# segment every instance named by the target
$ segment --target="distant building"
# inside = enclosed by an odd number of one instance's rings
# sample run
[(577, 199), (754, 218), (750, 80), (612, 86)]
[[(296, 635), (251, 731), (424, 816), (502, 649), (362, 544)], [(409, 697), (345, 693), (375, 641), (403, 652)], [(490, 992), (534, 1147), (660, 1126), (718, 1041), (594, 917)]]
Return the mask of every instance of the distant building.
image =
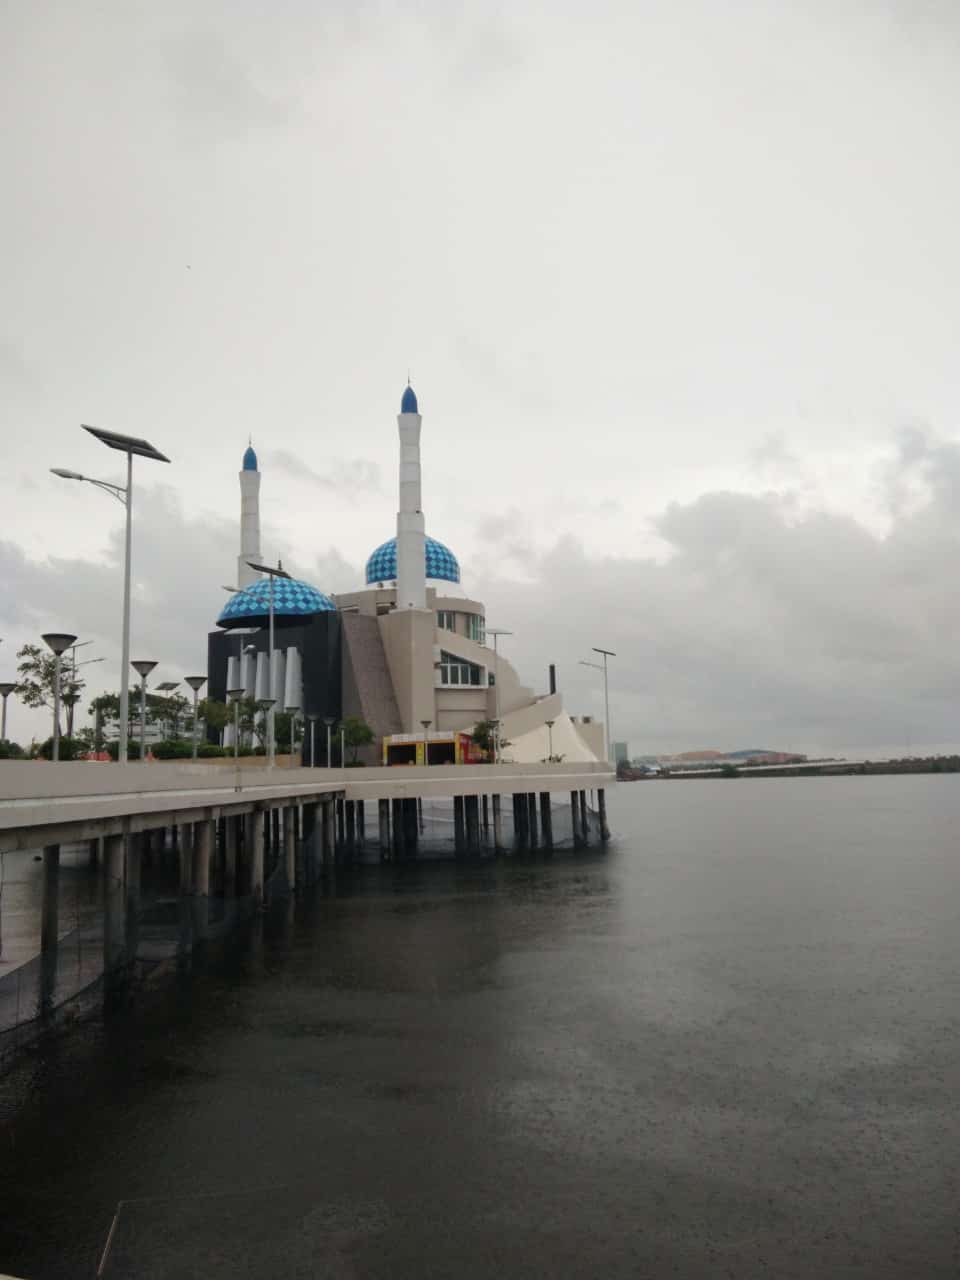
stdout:
[(625, 763), (629, 763), (629, 745), (625, 742), (613, 742), (613, 755), (615, 764)]

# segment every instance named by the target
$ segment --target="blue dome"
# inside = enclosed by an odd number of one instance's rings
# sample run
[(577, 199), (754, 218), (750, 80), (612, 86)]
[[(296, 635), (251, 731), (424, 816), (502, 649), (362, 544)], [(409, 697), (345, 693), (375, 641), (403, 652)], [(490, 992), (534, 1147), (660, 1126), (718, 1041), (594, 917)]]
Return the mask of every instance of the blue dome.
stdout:
[[(328, 596), (309, 584), (295, 579), (274, 578), (274, 617), (304, 617), (327, 611), (335, 611), (336, 606)], [(233, 593), (217, 619), (218, 625), (225, 627), (236, 625), (249, 625), (259, 621), (267, 622), (269, 614), (270, 581), (265, 577), (241, 591)]]
[(247, 471), (258, 471), (258, 462), (256, 453), (250, 444), (243, 455), (242, 470)]
[[(460, 566), (454, 554), (443, 544), (426, 536), (426, 578), (445, 580), (456, 583), (460, 583)], [(368, 559), (366, 567), (366, 581), (368, 585), (396, 580), (397, 574), (397, 542), (395, 536), (377, 548)]]
[(412, 387), (408, 384), (403, 393), (401, 403), (401, 414), (418, 414), (418, 404), (416, 395)]

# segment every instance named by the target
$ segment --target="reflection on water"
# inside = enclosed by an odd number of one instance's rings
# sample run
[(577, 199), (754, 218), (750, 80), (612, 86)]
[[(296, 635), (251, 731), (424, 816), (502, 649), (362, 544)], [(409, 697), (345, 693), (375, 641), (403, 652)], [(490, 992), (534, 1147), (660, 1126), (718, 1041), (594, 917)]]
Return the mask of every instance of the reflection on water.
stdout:
[(105, 1276), (333, 1275), (595, 1275), (943, 1277), (957, 1275), (956, 1185), (960, 1174), (958, 964), (960, 785), (951, 777), (649, 782), (620, 787), (610, 806), (618, 843), (608, 852), (492, 864), (365, 868), (259, 921), (118, 1020), (85, 1024), (32, 1056), (1, 1081), (4, 1142), (0, 1268), (33, 1277), (91, 1275), (114, 1228)]

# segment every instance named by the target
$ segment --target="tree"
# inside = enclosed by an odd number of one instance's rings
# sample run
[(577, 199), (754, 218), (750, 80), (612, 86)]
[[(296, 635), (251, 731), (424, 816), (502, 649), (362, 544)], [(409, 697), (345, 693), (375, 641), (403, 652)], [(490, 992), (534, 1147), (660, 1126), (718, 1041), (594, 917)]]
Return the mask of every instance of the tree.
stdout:
[[(37, 645), (25, 644), (15, 654), (19, 660), (17, 670), (21, 677), (17, 689), (17, 695), (26, 706), (33, 708), (53, 708), (55, 700), (56, 670), (57, 663), (55, 655)], [(62, 663), (60, 673), (60, 697), (64, 706), (69, 707), (78, 700), (86, 682), (81, 678), (74, 679), (70, 663)]]
[[(482, 720), (475, 725), (470, 738), (476, 746), (487, 755), (489, 761), (494, 758), (496, 747), (496, 734), (497, 722), (492, 720)], [(500, 743), (501, 750), (511, 744), (503, 738)]]
[(209, 729), (213, 729), (219, 735), (232, 718), (232, 709), (224, 703), (211, 698), (204, 698), (198, 702), (198, 715)]
[(119, 715), (120, 699), (117, 693), (105, 692), (92, 700), (87, 713), (95, 717), (94, 738), (95, 750), (102, 750), (104, 741), (104, 730), (107, 725), (115, 723), (119, 725)]
[(351, 763), (356, 764), (360, 748), (373, 742), (375, 737), (374, 732), (361, 717), (353, 716), (347, 716), (342, 720), (338, 730), (343, 732), (345, 745), (352, 750)]

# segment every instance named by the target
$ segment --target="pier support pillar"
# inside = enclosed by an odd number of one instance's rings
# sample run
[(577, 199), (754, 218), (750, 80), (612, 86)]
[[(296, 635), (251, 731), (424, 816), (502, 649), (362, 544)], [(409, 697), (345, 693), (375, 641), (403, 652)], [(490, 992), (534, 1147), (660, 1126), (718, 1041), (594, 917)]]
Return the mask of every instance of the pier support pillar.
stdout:
[(405, 856), (409, 858), (416, 858), (418, 849), (418, 817), (417, 800), (413, 798), (406, 798), (402, 801), (403, 813), (403, 828)]
[(358, 852), (362, 854), (365, 850), (366, 821), (365, 812), (365, 803), (362, 799), (355, 802), (356, 820), (356, 840)]
[(464, 854), (467, 844), (467, 839), (465, 821), (464, 796), (454, 796), (454, 836), (455, 852), (458, 857)]
[(322, 803), (323, 822), (322, 860), (324, 871), (332, 873), (336, 864), (336, 824), (335, 803), (332, 799)]
[(530, 848), (536, 850), (539, 846), (538, 822), (537, 805), (537, 798), (535, 793), (529, 793), (525, 796), (528, 812), (528, 820)]
[(551, 797), (550, 792), (540, 792), (540, 822), (543, 847), (548, 850), (553, 850), (553, 839)]
[(183, 824), (177, 844), (179, 860), (179, 890), (182, 895), (191, 893), (193, 868), (192, 864), (193, 854), (192, 846), (193, 842), (193, 824)]
[(88, 864), (92, 869), (102, 864), (103, 852), (102, 848), (103, 842), (103, 836), (89, 840), (89, 859)]
[(122, 834), (107, 836), (104, 841), (103, 863), (104, 885), (104, 957), (105, 1000), (108, 1006), (112, 998), (123, 985), (126, 977), (125, 927), (125, 846), (127, 837)]
[(295, 886), (296, 872), (296, 809), (292, 804), (283, 809), (283, 853), (288, 891), (292, 892)]
[(125, 900), (125, 945), (128, 965), (131, 969), (135, 966), (138, 950), (140, 905), (141, 901), (141, 877), (143, 861), (143, 850), (145, 842), (149, 840), (149, 833), (130, 834), (126, 840), (124, 850), (125, 861), (124, 870)]
[(394, 861), (402, 861), (405, 855), (402, 800), (394, 799), (392, 803), (392, 832), (394, 856)]
[(477, 854), (480, 850), (479, 800), (477, 796), (465, 796), (463, 801), (466, 829), (466, 837), (467, 851), (472, 854)]
[(390, 853), (390, 808), (389, 801), (381, 798), (378, 802), (379, 842), (379, 854), (381, 862), (388, 860)]
[(356, 803), (352, 801), (344, 801), (345, 827), (346, 861), (351, 865), (356, 859), (357, 844), (356, 839)]
[(580, 814), (582, 833), (582, 843), (584, 847), (588, 847), (590, 834), (589, 825), (589, 811), (587, 801), (587, 794), (585, 790), (581, 790), (579, 794), (580, 800)]
[(43, 866), (41, 920), (41, 962), (40, 991), (38, 1012), (41, 1017), (49, 1016), (53, 1009), (57, 972), (58, 946), (60, 849), (60, 845), (48, 845), (43, 848)]
[(482, 832), (485, 843), (489, 841), (490, 830), (489, 809), (489, 798), (487, 794), (484, 794), (481, 799), (482, 813), (481, 821), (482, 825)]
[(207, 819), (194, 824), (193, 841), (193, 857), (192, 886), (194, 895), (208, 897), (210, 888), (210, 869), (214, 840), (214, 824), (212, 820)]
[(336, 818), (336, 856), (335, 860), (338, 864), (342, 863), (346, 840), (345, 809), (345, 799), (341, 796), (335, 800)]
[(250, 816), (252, 831), (252, 840), (250, 872), (251, 876), (250, 892), (253, 898), (255, 907), (259, 908), (263, 904), (264, 884), (264, 842), (267, 813), (260, 809), (255, 809)]
[(607, 820), (605, 789), (599, 788), (597, 792), (598, 816), (599, 820), (601, 841), (604, 843), (608, 842), (610, 838), (610, 832)]
[(580, 815), (580, 794), (577, 790), (570, 793), (571, 807), (571, 812), (572, 834), (574, 848), (578, 848), (582, 847), (582, 835)]
[(494, 848), (496, 853), (502, 853), (504, 849), (503, 838), (502, 815), (502, 797), (498, 794), (494, 794), (492, 798), (493, 823), (494, 837)]
[(529, 848), (529, 813), (526, 794), (521, 793), (513, 794), (514, 823), (515, 831), (515, 850), (522, 851)]
[(323, 834), (317, 830), (318, 804), (314, 802), (303, 804), (301, 819), (301, 844), (300, 857), (297, 863), (297, 889), (315, 883), (318, 878), (317, 864), (318, 860), (318, 840)]

